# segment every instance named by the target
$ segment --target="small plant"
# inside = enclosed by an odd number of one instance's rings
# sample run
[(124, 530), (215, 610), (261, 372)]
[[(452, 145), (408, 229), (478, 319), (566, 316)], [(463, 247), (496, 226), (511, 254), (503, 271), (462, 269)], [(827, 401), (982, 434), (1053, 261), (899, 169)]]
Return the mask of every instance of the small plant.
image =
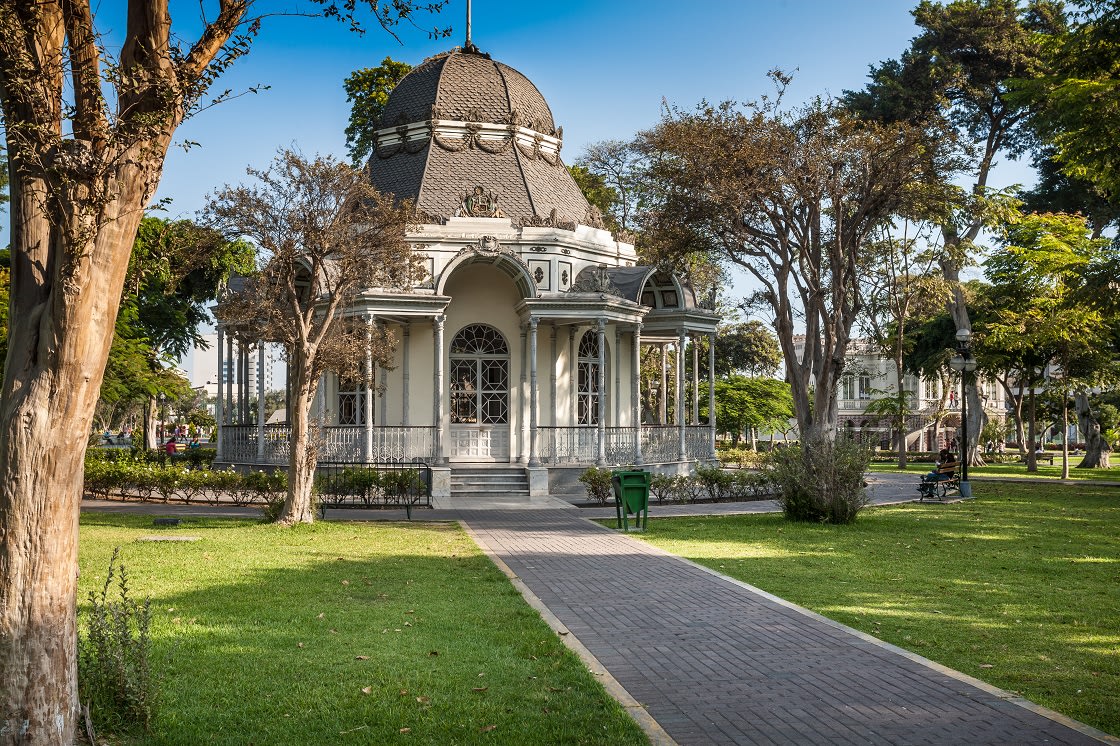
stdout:
[(693, 478), (706, 493), (706, 498), (714, 503), (728, 497), (731, 493), (733, 482), (732, 475), (723, 471), (719, 466), (701, 467), (696, 468)]
[(579, 476), (578, 480), (585, 485), (589, 497), (601, 504), (607, 504), (613, 496), (611, 481), (611, 470), (592, 467), (587, 469)]
[[(98, 728), (117, 733), (139, 727), (147, 732), (152, 718), (155, 701), (155, 683), (150, 666), (151, 632), (150, 598), (139, 603), (130, 597), (126, 567), (119, 563), (119, 546), (112, 554), (106, 579), (99, 593), (91, 591), (89, 595), (90, 608), (85, 633), (79, 637), (78, 654), (78, 673), (80, 698), (88, 708), (92, 719)], [(110, 591), (115, 586), (120, 598), (110, 598)]]
[(650, 489), (651, 494), (659, 504), (667, 500), (671, 501), (675, 495), (675, 482), (674, 477), (661, 474), (655, 474), (651, 476)]
[(774, 485), (785, 516), (792, 520), (842, 524), (852, 523), (867, 501), (863, 476), (870, 462), (870, 452), (866, 447), (846, 438), (839, 438), (835, 441), (822, 437), (805, 440), (797, 446), (772, 452), (769, 457), (767, 477)]

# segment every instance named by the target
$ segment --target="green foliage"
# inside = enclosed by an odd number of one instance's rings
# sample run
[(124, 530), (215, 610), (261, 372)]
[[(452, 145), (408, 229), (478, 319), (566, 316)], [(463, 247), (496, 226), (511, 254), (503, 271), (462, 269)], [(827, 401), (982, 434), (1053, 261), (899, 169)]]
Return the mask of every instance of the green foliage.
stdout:
[(1040, 135), (1051, 144), (1065, 174), (1075, 179), (1086, 181), (1114, 199), (1120, 198), (1120, 161), (1116, 147), (1116, 133), (1120, 126), (1120, 15), (1114, 3), (1086, 1), (1078, 4), (1082, 7), (1072, 27), (1063, 32), (1039, 37), (1047, 67), (1043, 75), (1021, 76), (1014, 82), (1015, 94), (1011, 99), (1036, 108), (1031, 122)]
[(399, 62), (387, 55), (379, 66), (371, 68), (362, 68), (351, 73), (344, 81), (344, 89), (351, 106), (349, 121), (345, 131), (347, 149), (354, 167), (360, 167), (372, 155), (374, 146), (373, 135), (376, 130), (382, 127), (381, 118), (391, 91), (413, 67), (407, 63)]
[(720, 466), (698, 466), (694, 473), (694, 478), (704, 489), (709, 500), (715, 502), (725, 499), (730, 495), (734, 481), (734, 477), (731, 473), (724, 471)]
[(770, 452), (766, 462), (768, 479), (773, 482), (778, 491), (778, 500), (786, 517), (791, 520), (839, 524), (852, 523), (868, 500), (865, 490), (863, 476), (870, 464), (871, 454), (865, 446), (843, 437), (832, 440), (822, 437), (804, 439), (799, 445)]
[[(156, 702), (156, 684), (151, 668), (151, 600), (146, 598), (141, 604), (131, 597), (127, 571), (123, 563), (118, 564), (119, 547), (112, 553), (106, 578), (99, 592), (89, 591), (89, 605), (83, 632), (79, 635), (78, 648), (79, 699), (89, 710), (91, 718), (97, 727), (120, 733), (137, 728), (147, 731), (150, 726)], [(110, 590), (115, 590), (116, 596), (110, 597)]]
[(607, 228), (613, 232), (617, 232), (619, 228), (618, 224), (613, 215), (613, 209), (619, 199), (618, 191), (607, 185), (605, 178), (602, 175), (592, 172), (586, 166), (578, 164), (569, 165), (568, 170), (579, 189), (590, 204), (599, 210)]
[(611, 469), (591, 467), (580, 474), (578, 480), (585, 485), (588, 496), (601, 504), (606, 504), (614, 497), (611, 482)]
[[(747, 428), (765, 429), (769, 428), (784, 429), (793, 415), (793, 403), (789, 384), (772, 378), (750, 378), (739, 375), (733, 375), (715, 382), (717, 429), (737, 435)], [(702, 402), (701, 410), (706, 416), (708, 403)]]
[(755, 319), (740, 323), (721, 325), (716, 335), (716, 375), (725, 377), (734, 374), (746, 374), (753, 377), (774, 375), (782, 363), (782, 356), (777, 339), (768, 325)]

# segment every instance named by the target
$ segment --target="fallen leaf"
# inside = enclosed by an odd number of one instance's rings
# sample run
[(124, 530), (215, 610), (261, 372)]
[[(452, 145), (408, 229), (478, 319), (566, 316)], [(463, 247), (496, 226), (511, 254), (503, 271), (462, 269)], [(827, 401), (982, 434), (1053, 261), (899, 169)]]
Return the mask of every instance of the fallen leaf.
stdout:
[(303, 647), (304, 649), (304, 643), (300, 642), (298, 644), (297, 642), (297, 647), (302, 649)]
[(365, 655), (358, 655), (357, 657), (356, 655), (356, 660), (362, 661), (367, 660), (369, 660), (369, 656)]
[(338, 634), (337, 630), (332, 628), (328, 631), (333, 634)]
[(424, 696), (415, 697), (417, 702), (423, 704), (430, 704), (430, 697)]
[(412, 627), (412, 625), (411, 623), (406, 621), (404, 624), (405, 627)]
[(367, 695), (371, 694), (372, 690), (372, 686), (366, 686), (368, 687), (363, 687), (361, 690), (362, 693)]
[(341, 583), (342, 585), (347, 586), (350, 584), (349, 580), (345, 580), (345, 579), (341, 581)]
[(990, 669), (994, 667), (993, 664), (980, 664), (979, 667), (983, 669)]
[(474, 687), (471, 691), (478, 692), (483, 692), (488, 690), (488, 687)]
[(178, 624), (182, 622), (181, 617), (174, 617), (172, 620), (173, 623)]
[(408, 610), (404, 613), (410, 614), (414, 614), (415, 613), (414, 610)]
[(565, 636), (569, 634), (569, 631), (565, 630), (564, 631), (560, 631), (558, 634), (562, 636)]
[(318, 619), (323, 619), (324, 617), (324, 613), (320, 612), (317, 616)]
[(498, 727), (492, 723), (491, 725), (487, 725), (480, 728), (479, 731), (481, 733), (489, 732), (494, 730)]
[(440, 652), (433, 650), (429, 651), (428, 655), (431, 657), (438, 656)]
[(398, 691), (401, 696), (409, 695), (408, 694), (408, 690), (406, 689), (402, 689)]
[(410, 733), (411, 729), (407, 727), (403, 727), (399, 729), (399, 733), (404, 734)]
[(564, 691), (562, 688), (550, 687), (549, 686), (548, 689), (551, 693), (552, 692), (556, 693)]

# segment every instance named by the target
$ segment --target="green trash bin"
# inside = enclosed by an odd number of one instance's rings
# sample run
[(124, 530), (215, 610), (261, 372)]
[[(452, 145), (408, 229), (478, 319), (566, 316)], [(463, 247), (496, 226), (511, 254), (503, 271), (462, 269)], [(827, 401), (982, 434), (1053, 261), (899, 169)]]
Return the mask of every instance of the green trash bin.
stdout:
[(649, 472), (637, 470), (621, 470), (612, 472), (611, 481), (616, 500), (616, 512), (619, 529), (629, 530), (628, 517), (631, 513), (635, 514), (636, 526), (644, 530), (648, 523), (648, 513), (651, 476)]

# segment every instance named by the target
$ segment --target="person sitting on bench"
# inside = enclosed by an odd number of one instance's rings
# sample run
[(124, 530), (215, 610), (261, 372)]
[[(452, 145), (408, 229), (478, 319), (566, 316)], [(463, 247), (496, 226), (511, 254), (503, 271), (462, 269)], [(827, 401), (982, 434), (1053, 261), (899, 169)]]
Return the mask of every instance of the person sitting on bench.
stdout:
[(926, 477), (928, 481), (946, 481), (950, 479), (954, 476), (957, 465), (955, 455), (950, 449), (946, 448), (939, 452), (938, 459), (935, 468)]

